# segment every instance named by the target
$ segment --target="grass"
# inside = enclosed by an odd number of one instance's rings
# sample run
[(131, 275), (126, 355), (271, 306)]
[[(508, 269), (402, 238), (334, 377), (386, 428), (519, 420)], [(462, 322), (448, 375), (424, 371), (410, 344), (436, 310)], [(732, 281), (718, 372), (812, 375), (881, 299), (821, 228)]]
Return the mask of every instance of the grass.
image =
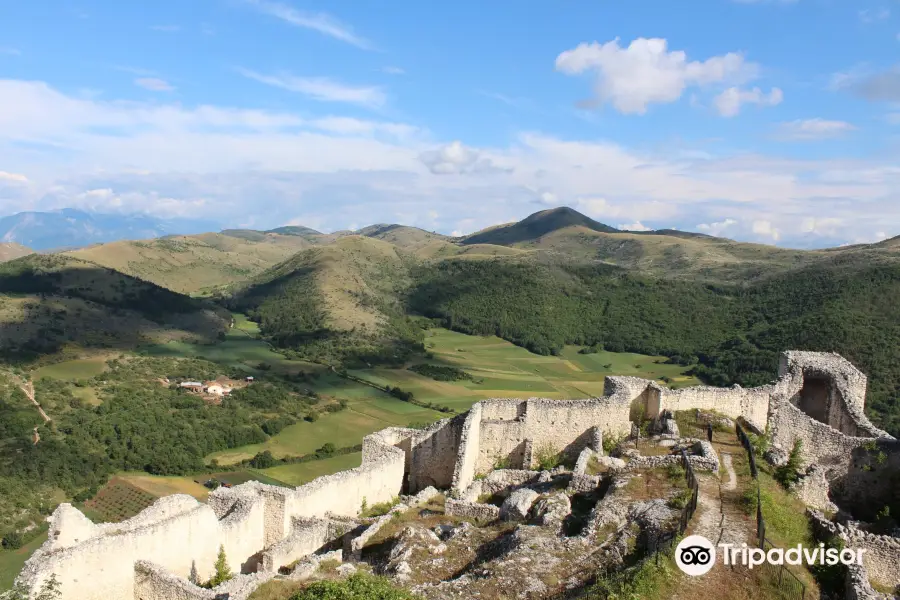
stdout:
[(51, 364), (41, 367), (34, 371), (33, 376), (34, 379), (50, 378), (67, 381), (75, 381), (89, 379), (106, 371), (106, 356), (92, 358), (72, 360)]
[(352, 453), (319, 460), (295, 464), (278, 466), (260, 471), (260, 474), (274, 478), (292, 486), (302, 485), (318, 477), (357, 467), (361, 465), (361, 453)]
[(0, 549), (0, 592), (10, 588), (13, 583), (15, 578), (21, 570), (25, 562), (47, 539), (47, 534), (45, 532), (17, 550), (6, 550)]

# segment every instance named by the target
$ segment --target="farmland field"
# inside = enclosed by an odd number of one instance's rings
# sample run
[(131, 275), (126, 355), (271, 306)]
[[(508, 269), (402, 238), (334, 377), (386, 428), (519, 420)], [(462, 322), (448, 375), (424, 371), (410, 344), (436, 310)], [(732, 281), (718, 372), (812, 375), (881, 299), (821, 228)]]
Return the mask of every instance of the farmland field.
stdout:
[(47, 533), (43, 533), (17, 550), (6, 550), (0, 549), (0, 590), (5, 590), (11, 587), (15, 578), (21, 570), (25, 562), (47, 539)]
[(119, 522), (134, 516), (154, 502), (159, 497), (133, 485), (124, 479), (114, 477), (91, 499), (84, 503), (83, 511), (93, 522)]
[(316, 461), (287, 465), (278, 466), (263, 470), (260, 472), (296, 487), (308, 482), (317, 477), (360, 466), (361, 462), (361, 453), (357, 452)]

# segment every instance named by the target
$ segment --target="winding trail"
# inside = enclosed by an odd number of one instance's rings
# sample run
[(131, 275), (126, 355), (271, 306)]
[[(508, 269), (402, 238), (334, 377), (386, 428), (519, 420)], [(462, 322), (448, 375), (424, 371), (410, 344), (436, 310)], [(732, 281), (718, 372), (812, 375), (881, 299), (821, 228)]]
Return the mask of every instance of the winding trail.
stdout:
[(51, 421), (51, 418), (46, 413), (39, 403), (36, 401), (35, 396), (34, 386), (32, 381), (28, 381), (20, 385), (20, 388), (26, 395), (31, 402), (38, 410), (45, 423)]

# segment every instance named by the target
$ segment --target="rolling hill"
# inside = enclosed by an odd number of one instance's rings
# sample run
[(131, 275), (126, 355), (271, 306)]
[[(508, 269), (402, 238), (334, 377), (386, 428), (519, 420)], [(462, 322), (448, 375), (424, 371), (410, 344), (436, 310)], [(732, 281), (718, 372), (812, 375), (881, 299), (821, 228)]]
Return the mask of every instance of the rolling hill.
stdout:
[(377, 239), (353, 235), (342, 237), (331, 244), (302, 251), (278, 265), (255, 277), (233, 294), (229, 306), (246, 312), (259, 323), (262, 334), (280, 346), (302, 350), (306, 357), (320, 360), (351, 359), (360, 361), (379, 354), (393, 359), (404, 353), (405, 345), (416, 344), (415, 330), (405, 317), (400, 297), (410, 284), (408, 273), (409, 257), (402, 256), (395, 246)]
[(4, 262), (34, 253), (31, 249), (14, 242), (5, 242), (0, 244), (0, 262)]
[(568, 207), (562, 207), (542, 211), (533, 214), (520, 221), (483, 230), (462, 238), (462, 244), (481, 244), (512, 245), (525, 242), (532, 242), (547, 234), (567, 227), (578, 226), (594, 231), (609, 233), (614, 233), (620, 230), (598, 222)]
[(201, 341), (214, 341), (227, 327), (231, 317), (222, 309), (103, 267), (67, 256), (34, 254), (0, 264), (0, 346), (6, 356), (32, 357), (56, 352), (67, 346), (103, 348), (131, 348), (141, 343), (182, 339)]
[(303, 249), (314, 245), (303, 237), (244, 230), (245, 235), (208, 233), (189, 236), (171, 236), (154, 240), (114, 242), (68, 252), (64, 254), (149, 281), (180, 293), (190, 294), (248, 279)]

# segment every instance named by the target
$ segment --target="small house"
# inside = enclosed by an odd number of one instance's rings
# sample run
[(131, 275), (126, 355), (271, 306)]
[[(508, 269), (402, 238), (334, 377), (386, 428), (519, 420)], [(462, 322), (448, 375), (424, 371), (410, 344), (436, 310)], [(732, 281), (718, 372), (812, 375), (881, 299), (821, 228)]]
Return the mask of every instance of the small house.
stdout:
[(179, 384), (180, 387), (189, 391), (198, 393), (203, 391), (204, 387), (201, 382), (191, 381), (186, 381)]
[(248, 376), (244, 378), (247, 383), (251, 383), (254, 381), (254, 377), (252, 376)]

